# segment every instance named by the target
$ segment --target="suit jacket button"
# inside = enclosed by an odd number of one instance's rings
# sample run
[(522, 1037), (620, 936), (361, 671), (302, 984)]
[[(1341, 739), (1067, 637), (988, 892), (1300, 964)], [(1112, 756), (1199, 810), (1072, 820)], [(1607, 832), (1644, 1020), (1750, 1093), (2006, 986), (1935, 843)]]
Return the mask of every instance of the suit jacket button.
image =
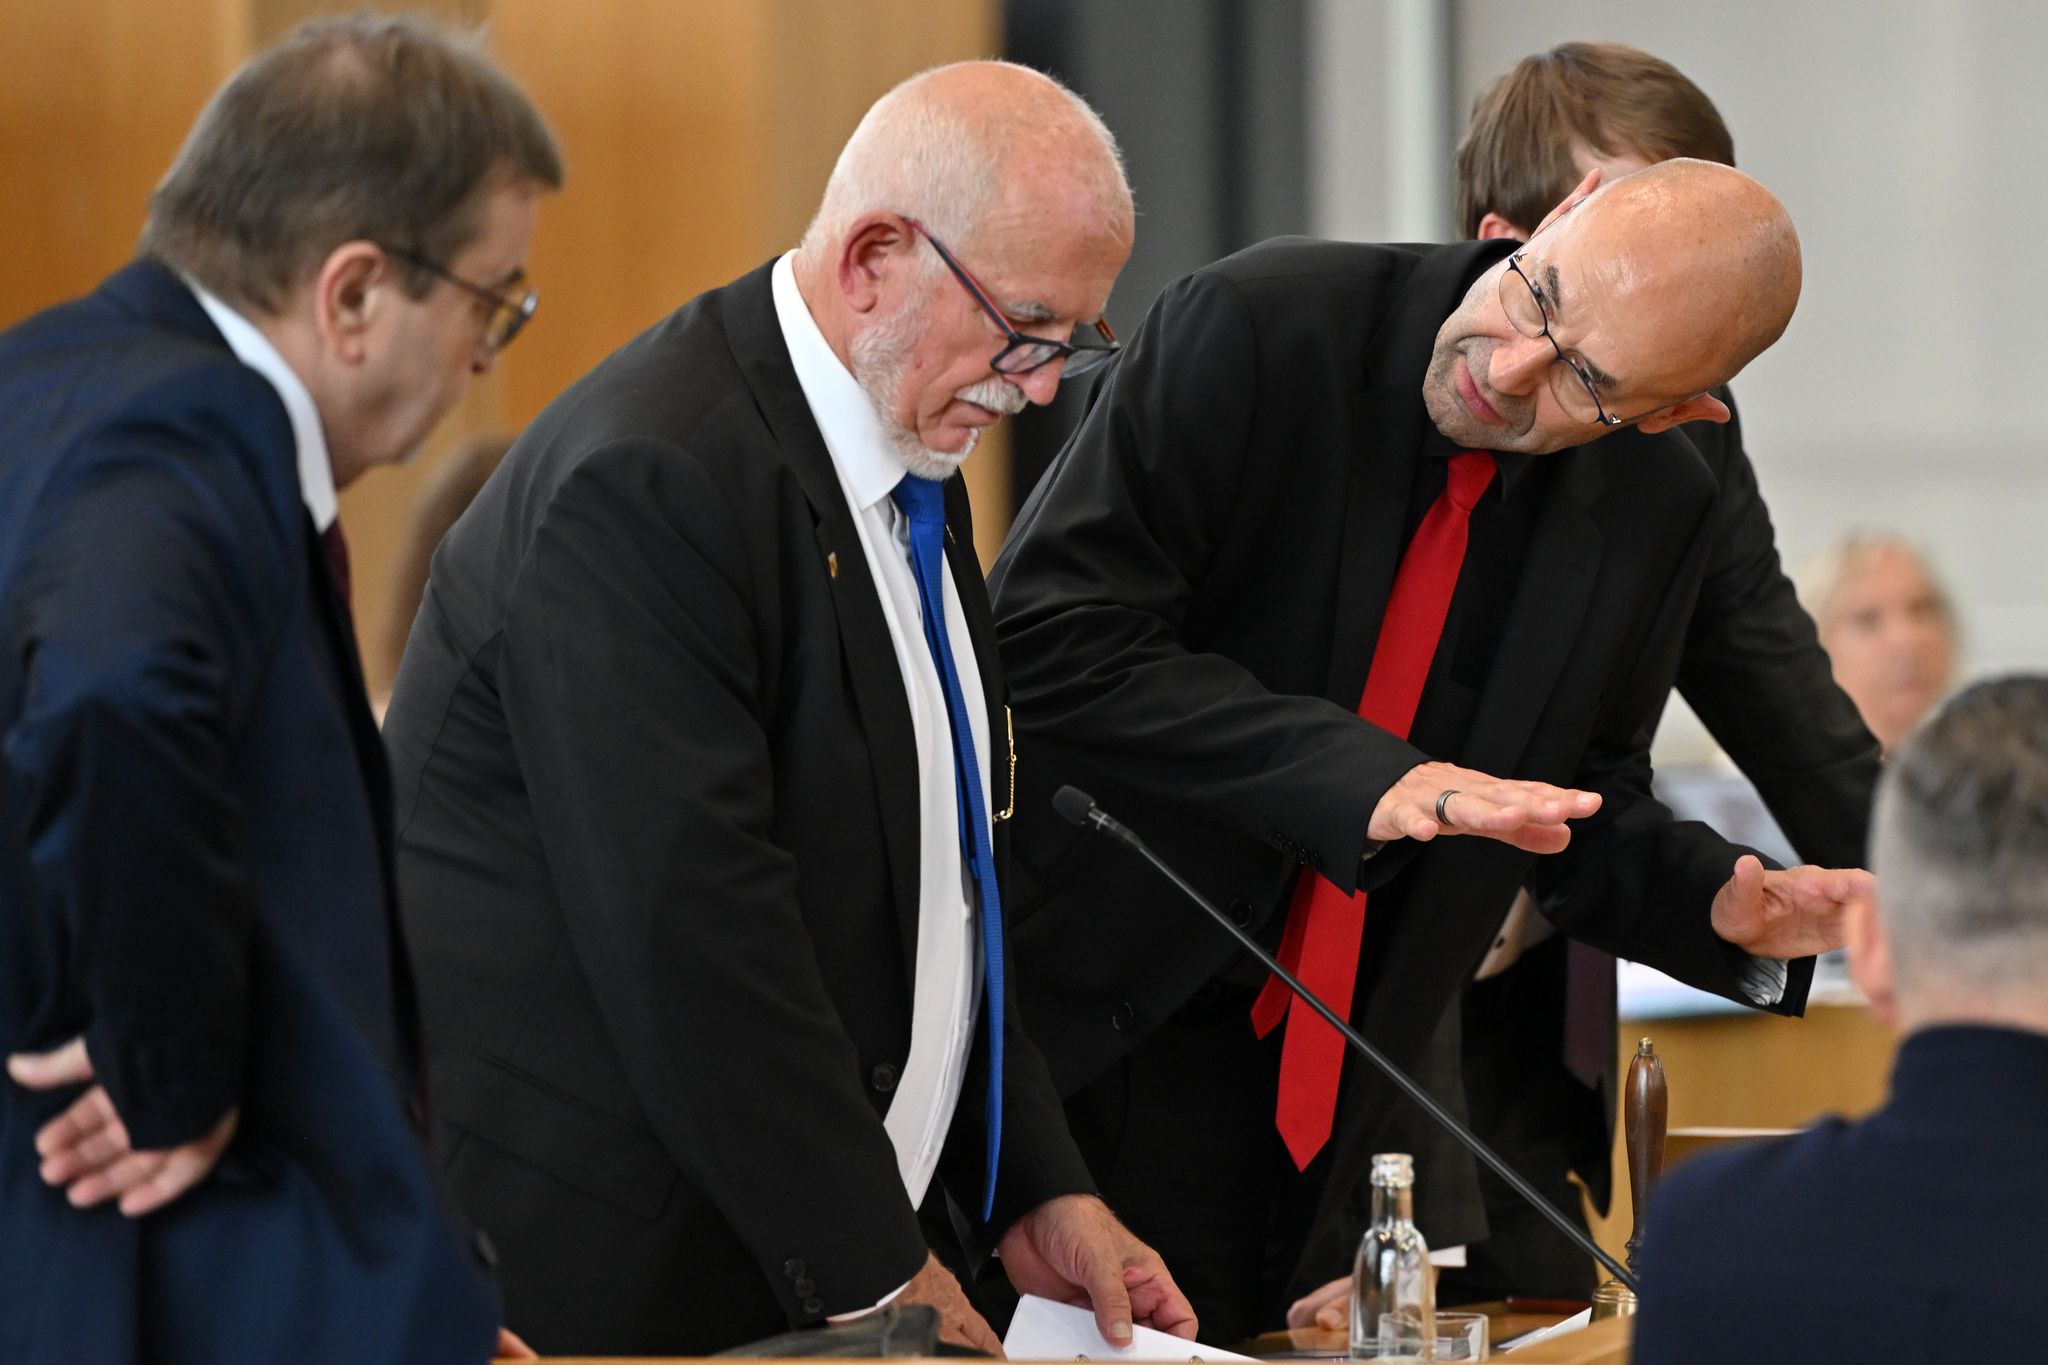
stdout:
[(803, 1300), (801, 1307), (806, 1314), (816, 1315), (823, 1312), (824, 1302), (821, 1298), (813, 1296)]
[(1118, 1004), (1112, 1014), (1111, 1021), (1113, 1028), (1120, 1032), (1129, 1032), (1135, 1025), (1135, 1011), (1130, 1002), (1126, 1001)]
[(804, 1276), (807, 1272), (807, 1265), (802, 1259), (792, 1258), (785, 1261), (782, 1268), (785, 1276), (793, 1280)]
[(474, 1233), (472, 1240), (472, 1247), (478, 1261), (487, 1268), (495, 1270), (498, 1266), (499, 1259), (493, 1242), (484, 1231), (479, 1230)]
[(896, 1067), (887, 1063), (875, 1065), (870, 1074), (870, 1084), (875, 1091), (885, 1094), (892, 1092), (898, 1084), (899, 1074)]
[(1228, 907), (1228, 914), (1232, 923), (1240, 928), (1248, 927), (1253, 917), (1252, 906), (1243, 898), (1236, 898), (1231, 901)]
[(810, 1297), (815, 1294), (816, 1286), (813, 1280), (806, 1276), (797, 1278), (793, 1285), (793, 1292), (799, 1296)]

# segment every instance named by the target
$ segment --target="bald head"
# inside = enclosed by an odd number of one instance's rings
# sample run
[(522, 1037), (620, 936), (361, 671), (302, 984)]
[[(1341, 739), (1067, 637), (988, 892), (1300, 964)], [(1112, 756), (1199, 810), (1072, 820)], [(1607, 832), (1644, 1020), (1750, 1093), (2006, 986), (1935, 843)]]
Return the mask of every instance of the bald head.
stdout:
[(1801, 278), (1799, 240), (1781, 204), (1752, 179), (1727, 165), (1682, 159), (1657, 163), (1557, 206), (1516, 257), (1481, 276), (1439, 334), (1423, 395), (1433, 419), (1449, 438), (1471, 447), (1539, 453), (1580, 445), (1632, 422), (1651, 434), (1689, 420), (1727, 421), (1728, 409), (1710, 394), (1781, 336), (1797, 303)]
[(874, 405), (884, 437), (911, 474), (946, 478), (1000, 416), (1052, 400), (1068, 363), (1071, 342), (1101, 358), (1112, 346), (1102, 322), (1110, 290), (1130, 251), (1133, 205), (1113, 136), (1085, 103), (1047, 76), (1006, 62), (970, 62), (931, 70), (901, 84), (876, 103), (848, 140), (793, 264), (794, 281), (820, 333)]
[(1608, 264), (1598, 269), (1618, 286), (1629, 287), (1664, 305), (1669, 330), (1685, 330), (1702, 380), (1693, 386), (1706, 389), (1727, 382), (1782, 335), (1796, 307), (1803, 276), (1797, 234), (1781, 203), (1754, 179), (1728, 165), (1678, 158), (1641, 169), (1599, 189), (1576, 211), (1590, 248), (1602, 252)]
[(844, 147), (802, 246), (806, 256), (828, 251), (863, 215), (884, 211), (918, 219), (956, 250), (972, 254), (982, 234), (1042, 215), (1076, 233), (1130, 240), (1133, 216), (1132, 198), (1114, 138), (1092, 109), (1065, 87), (1034, 70), (1006, 62), (975, 61), (936, 68), (905, 80), (875, 103)]

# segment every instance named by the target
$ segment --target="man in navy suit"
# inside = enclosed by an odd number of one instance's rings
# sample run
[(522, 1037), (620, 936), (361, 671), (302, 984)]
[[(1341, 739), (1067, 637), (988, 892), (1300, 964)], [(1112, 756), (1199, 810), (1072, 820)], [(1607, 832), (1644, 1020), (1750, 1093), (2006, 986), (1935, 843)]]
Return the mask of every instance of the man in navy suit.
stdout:
[(355, 657), (335, 490), (413, 449), (532, 310), (520, 280), (540, 194), (562, 178), (553, 141), (529, 101), (474, 46), (419, 21), (361, 17), (317, 24), (248, 64), (214, 97), (153, 200), (138, 259), (87, 297), (52, 309), (0, 336), (0, 640), (0, 1042), (12, 1083), (0, 1084), (0, 1358), (17, 1361), (485, 1359), (499, 1320), (484, 1247), (458, 1235), (427, 1172), (413, 990), (394, 911), (389, 777)]
[(1970, 687), (1921, 727), (1882, 776), (1870, 838), (1880, 889), (1846, 916), (1853, 975), (1876, 1015), (1903, 1034), (1887, 1105), (1859, 1123), (1831, 1119), (1796, 1137), (1703, 1157), (1676, 1170), (1658, 1190), (1648, 1213), (1636, 1358), (1639, 1362), (1863, 1360), (1956, 1355), (2008, 1351), (2028, 1328), (2012, 1311), (2036, 1294), (2047, 1262), (2040, 1241), (2048, 1220), (2048, 676), (2006, 678)]

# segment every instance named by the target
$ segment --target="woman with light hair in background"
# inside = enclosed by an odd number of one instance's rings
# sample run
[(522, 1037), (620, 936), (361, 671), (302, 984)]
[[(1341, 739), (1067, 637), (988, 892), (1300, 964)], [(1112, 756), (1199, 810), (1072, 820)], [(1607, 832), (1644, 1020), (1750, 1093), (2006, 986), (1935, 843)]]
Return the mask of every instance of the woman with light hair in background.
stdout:
[(1887, 754), (1892, 753), (1917, 723), (1948, 693), (1954, 680), (1959, 631), (1951, 599), (1916, 548), (1894, 533), (1857, 531), (1842, 537), (1817, 555), (1800, 576), (1800, 596), (1817, 625), (1821, 644), (1830, 657), (1836, 682), (1856, 704), (1864, 720)]

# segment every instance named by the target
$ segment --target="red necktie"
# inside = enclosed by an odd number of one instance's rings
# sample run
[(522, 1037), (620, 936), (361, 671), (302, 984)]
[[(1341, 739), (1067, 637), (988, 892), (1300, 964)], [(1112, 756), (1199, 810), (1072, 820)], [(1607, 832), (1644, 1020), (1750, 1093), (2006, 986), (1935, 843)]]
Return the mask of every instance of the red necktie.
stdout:
[(352, 614), (350, 565), (348, 551), (345, 539), (337, 518), (320, 534), (321, 543), (337, 589), (345, 608)]
[[(1497, 466), (1489, 453), (1465, 452), (1451, 458), (1445, 489), (1425, 514), (1398, 567), (1358, 709), (1360, 717), (1403, 739), (1409, 734), (1466, 553), (1470, 512), (1494, 476)], [(1340, 1034), (1306, 1006), (1301, 1006), (1276, 976), (1268, 979), (1251, 1013), (1255, 1029), (1262, 1039), (1286, 1016), (1275, 1123), (1298, 1169), (1304, 1169), (1326, 1143), (1332, 1130), (1344, 1045)], [(1296, 884), (1279, 953), (1280, 961), (1337, 1014), (1348, 1018), (1356, 980), (1366, 901), (1365, 893), (1344, 894), (1322, 877), (1305, 872)]]

